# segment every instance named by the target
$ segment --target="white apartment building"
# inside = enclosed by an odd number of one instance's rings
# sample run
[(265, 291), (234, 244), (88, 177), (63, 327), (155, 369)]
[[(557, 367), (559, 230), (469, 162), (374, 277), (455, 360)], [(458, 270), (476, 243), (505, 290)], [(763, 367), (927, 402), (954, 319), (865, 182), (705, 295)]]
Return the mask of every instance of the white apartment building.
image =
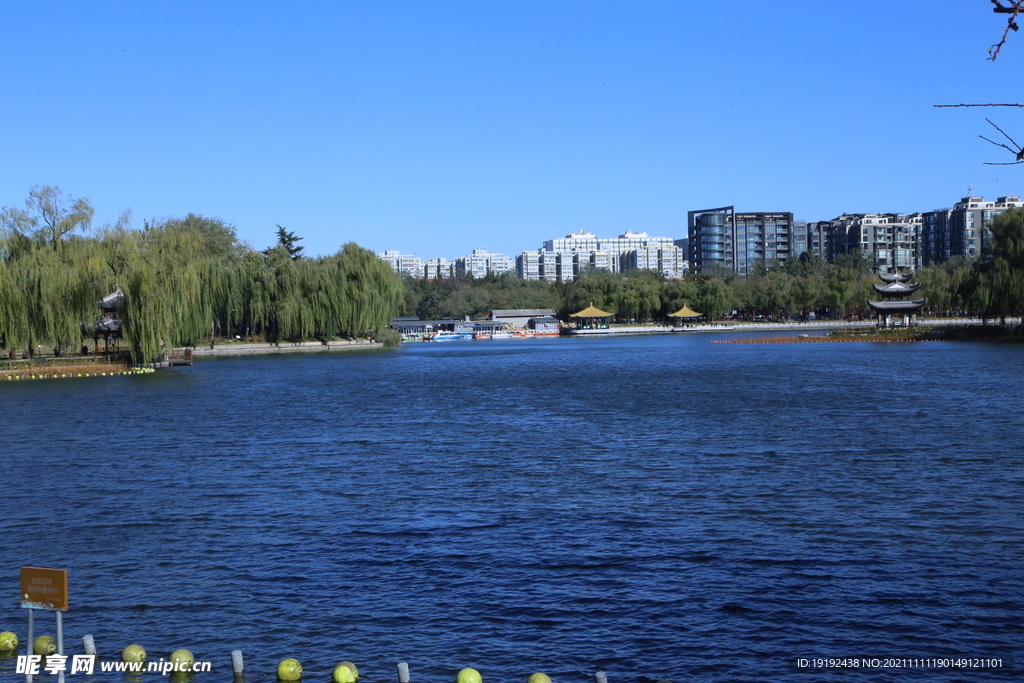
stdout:
[(423, 276), (422, 262), (419, 257), (412, 255), (403, 255), (397, 250), (387, 250), (378, 254), (379, 258), (389, 264), (394, 271), (399, 274), (414, 278), (419, 278)]
[(685, 257), (684, 251), (678, 246), (673, 245), (669, 246), (649, 246), (624, 252), (621, 257), (622, 271), (627, 271), (631, 269), (653, 270), (668, 278), (679, 278), (684, 276), (688, 269), (688, 262)]
[[(614, 238), (601, 238), (588, 231), (572, 232), (562, 238), (546, 240), (540, 252), (525, 252), (518, 257), (517, 263), (529, 263), (539, 257), (540, 264), (536, 278), (548, 281), (570, 281), (590, 269), (601, 268), (616, 273), (635, 268), (654, 270), (668, 277), (682, 277), (689, 268), (685, 252), (677, 246), (672, 238), (652, 236), (645, 232), (628, 231)], [(533, 271), (519, 266), (520, 277), (525, 272), (532, 276)]]
[(424, 263), (422, 277), (429, 280), (438, 279), (445, 279), (455, 277), (455, 262), (449, 261), (445, 258), (437, 258), (428, 260)]
[(517, 266), (514, 260), (502, 254), (491, 253), (484, 249), (474, 249), (470, 255), (457, 259), (455, 265), (455, 272), (458, 277), (467, 277), (471, 274), (475, 278), (482, 278), (489, 274), (498, 275), (515, 271)]
[(674, 239), (669, 237), (654, 237), (645, 232), (636, 232), (628, 231), (616, 238), (601, 239), (599, 248), (609, 251), (621, 253), (653, 246), (656, 247), (669, 247), (674, 246)]
[(541, 280), (541, 256), (543, 252), (539, 250), (521, 252), (516, 258), (516, 270), (518, 277), (527, 280)]
[(546, 240), (543, 244), (543, 251), (556, 252), (596, 251), (602, 248), (600, 245), (601, 240), (592, 233), (585, 231), (571, 233), (563, 238), (557, 238), (550, 240)]

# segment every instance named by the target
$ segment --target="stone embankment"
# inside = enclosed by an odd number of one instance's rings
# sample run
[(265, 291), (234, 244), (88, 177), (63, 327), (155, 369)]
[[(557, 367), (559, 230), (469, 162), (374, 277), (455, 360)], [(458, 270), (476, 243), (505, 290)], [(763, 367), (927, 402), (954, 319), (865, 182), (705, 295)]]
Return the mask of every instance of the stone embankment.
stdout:
[(208, 346), (198, 346), (193, 349), (193, 357), (230, 357), (250, 355), (333, 352), (348, 351), (359, 351), (383, 348), (383, 344), (363, 339), (318, 342), (274, 343), (249, 343), (241, 342), (221, 344), (212, 347)]

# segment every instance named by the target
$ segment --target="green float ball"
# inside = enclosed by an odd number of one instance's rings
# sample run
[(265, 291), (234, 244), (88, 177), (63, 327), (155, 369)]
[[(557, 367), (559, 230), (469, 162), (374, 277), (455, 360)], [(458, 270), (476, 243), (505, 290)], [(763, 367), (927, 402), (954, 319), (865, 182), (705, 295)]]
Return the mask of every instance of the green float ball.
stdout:
[(49, 655), (56, 652), (56, 644), (53, 638), (47, 634), (36, 638), (33, 643), (33, 653), (37, 655)]
[(146, 659), (146, 652), (142, 646), (137, 644), (131, 644), (122, 651), (122, 661), (127, 662), (144, 662)]
[(277, 669), (277, 678), (282, 681), (297, 681), (301, 679), (302, 673), (302, 667), (299, 661), (294, 658), (287, 658), (280, 662)]
[(168, 660), (177, 664), (176, 671), (191, 671), (195, 660), (193, 655), (188, 649), (178, 649), (171, 653), (171, 654)]
[(457, 674), (456, 683), (482, 683), (482, 678), (479, 672), (472, 668), (464, 668)]
[(335, 683), (355, 683), (359, 675), (356, 666), (351, 662), (346, 660), (338, 664), (334, 669), (332, 673), (332, 678)]
[(3, 632), (0, 632), (0, 651), (11, 651), (17, 649), (19, 642), (17, 635), (12, 632), (7, 631)]
[(533, 673), (528, 679), (527, 683), (552, 683), (550, 677), (543, 673)]

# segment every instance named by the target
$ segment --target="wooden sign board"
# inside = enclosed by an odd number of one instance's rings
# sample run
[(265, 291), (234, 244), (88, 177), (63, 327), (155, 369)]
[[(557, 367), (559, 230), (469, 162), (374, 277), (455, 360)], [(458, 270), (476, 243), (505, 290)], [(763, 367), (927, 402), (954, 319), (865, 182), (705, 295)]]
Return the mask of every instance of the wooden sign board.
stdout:
[(31, 567), (21, 567), (20, 581), (21, 593), (21, 606), (24, 608), (68, 611), (68, 570)]

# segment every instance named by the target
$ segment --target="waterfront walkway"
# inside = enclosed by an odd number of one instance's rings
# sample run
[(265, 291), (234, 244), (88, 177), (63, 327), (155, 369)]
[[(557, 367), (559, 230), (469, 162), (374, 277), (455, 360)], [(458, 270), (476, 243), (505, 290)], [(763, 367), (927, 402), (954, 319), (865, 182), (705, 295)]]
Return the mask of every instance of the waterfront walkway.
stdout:
[[(721, 322), (690, 325), (683, 327), (675, 327), (668, 325), (625, 325), (602, 329), (572, 329), (570, 335), (628, 335), (702, 332), (728, 332), (737, 331), (748, 332), (771, 331), (801, 331), (875, 327), (875, 320), (848, 321), (844, 320), (816, 320), (811, 321), (768, 323), (760, 322)], [(926, 318), (919, 321), (920, 326), (980, 325), (984, 322), (979, 318)], [(1007, 319), (1007, 323), (1020, 324), (1021, 318)], [(999, 322), (990, 319), (990, 323)]]

